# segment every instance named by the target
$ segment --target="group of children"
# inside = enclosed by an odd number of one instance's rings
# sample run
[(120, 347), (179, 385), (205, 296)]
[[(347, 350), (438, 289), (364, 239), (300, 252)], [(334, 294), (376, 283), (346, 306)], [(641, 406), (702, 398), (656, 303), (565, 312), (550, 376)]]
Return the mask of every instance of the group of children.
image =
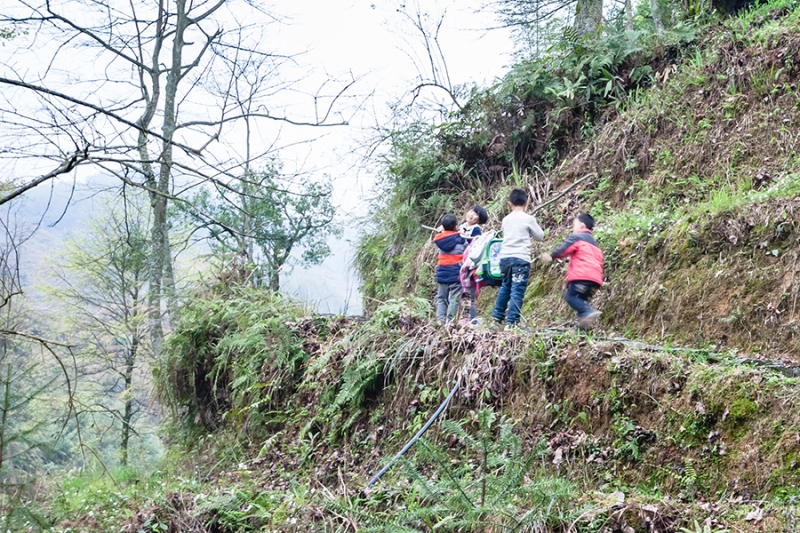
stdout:
[[(499, 264), (502, 277), (492, 315), (497, 324), (505, 323), (507, 328), (518, 328), (521, 317), (521, 310), (531, 268), (531, 240), (543, 241), (544, 233), (534, 217), (526, 213), (529, 203), (527, 191), (516, 188), (509, 193), (508, 204), (511, 211), (502, 221), (502, 245), (499, 256)], [(564, 295), (565, 300), (578, 313), (578, 326), (582, 329), (590, 329), (601, 313), (591, 307), (588, 301), (603, 282), (603, 254), (592, 235), (594, 220), (588, 213), (581, 213), (573, 220), (573, 233), (550, 254), (542, 254), (539, 259), (547, 264), (554, 259), (569, 258)], [(466, 221), (459, 226), (456, 215), (444, 214), (433, 240), (438, 248), (438, 261), (435, 278), (438, 284), (437, 307), (437, 318), (446, 323), (455, 317), (463, 288), (459, 277), (464, 253), (470, 242), (481, 234), (480, 226), (488, 220), (488, 214), (482, 206), (475, 206), (466, 214)], [(475, 302), (475, 284), (470, 285), (470, 320), (477, 317)]]

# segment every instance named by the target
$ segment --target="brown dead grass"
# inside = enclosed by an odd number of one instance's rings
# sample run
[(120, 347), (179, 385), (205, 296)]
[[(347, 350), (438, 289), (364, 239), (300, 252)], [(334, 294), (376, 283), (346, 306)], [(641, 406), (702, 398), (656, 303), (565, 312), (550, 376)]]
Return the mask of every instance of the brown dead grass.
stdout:
[[(704, 67), (702, 84), (686, 88), (691, 79), (685, 63), (664, 83), (651, 91), (651, 104), (628, 112), (607, 123), (594, 140), (568, 156), (563, 168), (547, 177), (558, 190), (590, 171), (607, 180), (611, 188), (592, 196), (591, 184), (571, 194), (539, 218), (551, 232), (552, 244), (568, 233), (568, 222), (585, 206), (585, 200), (607, 199), (615, 210), (626, 210), (648, 198), (657, 200), (651, 209), (691, 206), (708, 199), (714, 188), (697, 189), (695, 184), (714, 183), (735, 189), (743, 178), (751, 181), (754, 189), (761, 189), (778, 177), (798, 170), (797, 155), (800, 151), (800, 116), (795, 111), (799, 70), (792, 59), (800, 48), (800, 36), (784, 33), (770, 40), (766, 46), (742, 46), (721, 28), (707, 39), (721, 44), (714, 61)], [(800, 199), (777, 199), (735, 208), (732, 212), (698, 215), (686, 233), (663, 232), (605, 243), (607, 284), (597, 297), (607, 326), (626, 327), (650, 338), (678, 338), (683, 342), (735, 347), (748, 352), (800, 360), (800, 325), (798, 251), (800, 244)], [(568, 318), (573, 312), (558, 301), (562, 273), (534, 265), (533, 280), (540, 278), (546, 293), (529, 304), (535, 322), (544, 325), (553, 320), (546, 308)], [(738, 89), (731, 95), (731, 84)]]

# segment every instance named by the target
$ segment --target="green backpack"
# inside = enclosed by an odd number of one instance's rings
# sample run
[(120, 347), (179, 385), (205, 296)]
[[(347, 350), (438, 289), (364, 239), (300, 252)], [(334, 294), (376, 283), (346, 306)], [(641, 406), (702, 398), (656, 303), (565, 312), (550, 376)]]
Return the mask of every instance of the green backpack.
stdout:
[(500, 267), (500, 260), (499, 256), (502, 246), (503, 239), (502, 234), (498, 232), (490, 239), (484, 245), (480, 260), (475, 270), (475, 276), (489, 286), (500, 286), (502, 283), (502, 275)]

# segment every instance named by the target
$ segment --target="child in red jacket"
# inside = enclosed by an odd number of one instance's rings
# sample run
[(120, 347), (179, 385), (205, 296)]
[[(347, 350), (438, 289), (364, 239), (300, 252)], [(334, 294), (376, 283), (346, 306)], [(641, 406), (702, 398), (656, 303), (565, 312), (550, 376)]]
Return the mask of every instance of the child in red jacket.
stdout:
[(593, 309), (588, 301), (603, 282), (603, 254), (591, 233), (594, 226), (594, 219), (587, 213), (581, 213), (573, 221), (573, 233), (558, 247), (550, 254), (542, 254), (541, 259), (545, 262), (550, 262), (554, 259), (570, 257), (566, 278), (566, 289), (564, 295), (566, 301), (578, 314), (578, 324), (581, 329), (590, 329), (601, 314), (601, 312)]

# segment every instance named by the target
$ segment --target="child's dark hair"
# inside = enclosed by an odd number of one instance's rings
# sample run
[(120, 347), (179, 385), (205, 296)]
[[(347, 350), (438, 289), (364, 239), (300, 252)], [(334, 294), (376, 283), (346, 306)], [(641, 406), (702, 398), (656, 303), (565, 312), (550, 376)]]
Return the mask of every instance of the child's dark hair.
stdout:
[(444, 230), (451, 231), (455, 230), (458, 222), (456, 216), (452, 214), (446, 214), (441, 218), (441, 223)]
[(590, 214), (586, 213), (580, 213), (577, 217), (578, 220), (585, 225), (587, 229), (591, 230), (594, 228), (595, 222), (593, 218)]
[(509, 197), (509, 201), (512, 205), (517, 206), (523, 206), (527, 203), (528, 199), (528, 195), (526, 191), (519, 188), (515, 188), (510, 192)]
[(473, 205), (472, 210), (478, 215), (479, 219), (478, 224), (485, 224), (488, 220), (488, 213), (484, 207), (478, 205)]

